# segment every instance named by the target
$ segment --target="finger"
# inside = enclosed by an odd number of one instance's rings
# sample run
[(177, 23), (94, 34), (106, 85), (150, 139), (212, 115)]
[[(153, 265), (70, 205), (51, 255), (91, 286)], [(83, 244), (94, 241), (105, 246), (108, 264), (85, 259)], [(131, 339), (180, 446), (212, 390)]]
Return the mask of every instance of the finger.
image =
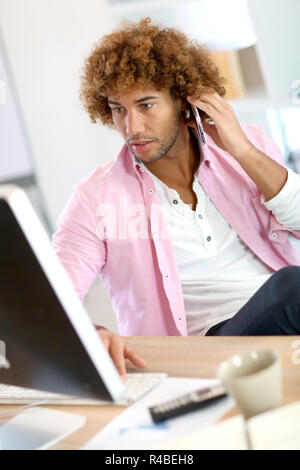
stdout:
[(202, 94), (199, 98), (191, 100), (189, 101), (191, 102), (197, 106), (200, 107), (200, 103), (209, 105), (216, 110), (221, 113), (222, 112), (226, 109), (224, 105), (225, 101), (224, 102), (220, 102), (217, 98), (218, 94), (207, 93), (206, 94)]
[(109, 349), (109, 339), (107, 337), (101, 336), (101, 335), (99, 332), (99, 337), (102, 342), (103, 345), (108, 352)]
[(217, 93), (215, 92), (213, 92), (212, 95), (218, 102), (224, 105), (228, 105), (228, 102), (221, 96)]
[(232, 106), (222, 97), (218, 94), (217, 93), (214, 93), (210, 94), (204, 94), (206, 95), (200, 97), (203, 102), (209, 103), (213, 105), (222, 115), (230, 116), (234, 114)]
[(124, 353), (124, 344), (120, 338), (116, 336), (116, 338), (112, 337), (110, 342), (110, 346), (109, 351), (113, 361), (123, 381), (127, 380), (126, 379), (126, 369)]
[(193, 104), (206, 113), (212, 120), (216, 121), (220, 118), (220, 114), (216, 109), (215, 107), (208, 103), (206, 103), (197, 99), (198, 100), (194, 100), (192, 104)]
[(124, 352), (124, 354), (125, 358), (129, 359), (135, 366), (142, 368), (146, 367), (147, 364), (145, 360), (143, 359), (130, 348), (127, 346), (126, 345)]

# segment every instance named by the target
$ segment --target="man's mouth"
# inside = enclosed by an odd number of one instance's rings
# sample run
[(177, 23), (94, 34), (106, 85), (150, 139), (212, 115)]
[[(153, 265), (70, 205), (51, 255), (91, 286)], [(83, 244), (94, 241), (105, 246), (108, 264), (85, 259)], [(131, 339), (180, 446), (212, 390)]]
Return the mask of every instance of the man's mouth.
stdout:
[(131, 144), (136, 151), (143, 151), (148, 150), (153, 142), (153, 140), (148, 141), (146, 140), (142, 140), (138, 141), (132, 141)]

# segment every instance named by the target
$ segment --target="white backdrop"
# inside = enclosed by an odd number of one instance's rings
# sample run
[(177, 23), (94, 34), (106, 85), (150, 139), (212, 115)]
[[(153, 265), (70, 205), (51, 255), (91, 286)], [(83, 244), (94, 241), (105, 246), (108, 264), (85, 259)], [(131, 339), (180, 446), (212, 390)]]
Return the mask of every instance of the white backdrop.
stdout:
[(31, 174), (33, 168), (25, 141), (24, 129), (22, 127), (22, 123), (19, 117), (19, 112), (13, 91), (11, 81), (9, 78), (9, 67), (1, 38), (1, 29), (0, 31), (0, 78), (1, 84), (0, 111), (0, 181), (11, 179)]
[[(121, 139), (116, 132), (90, 122), (87, 114), (82, 110), (79, 100), (79, 78), (84, 59), (88, 56), (93, 45), (97, 41), (107, 32), (111, 30), (111, 24), (105, 0), (0, 0), (0, 23), (16, 89), (32, 154), (32, 161), (36, 178), (43, 194), (53, 231), (55, 230), (58, 217), (71, 193), (74, 184), (86, 176), (98, 166), (114, 158), (119, 151), (122, 143)], [(94, 321), (117, 331), (113, 309), (102, 283), (97, 280), (85, 300), (88, 310)], [(17, 126), (12, 132), (17, 136)], [(21, 153), (21, 144), (17, 150)]]
[(79, 101), (79, 79), (84, 59), (89, 53), (93, 45), (102, 35), (111, 30), (111, 23), (104, 0), (21, 0), (0, 0), (0, 21), (7, 52), (16, 86), (33, 155), (33, 163), (37, 180), (41, 187), (46, 203), (53, 229), (56, 229), (56, 221), (72, 191), (73, 184), (86, 176), (100, 164), (108, 161), (115, 157), (120, 148), (121, 140), (117, 133), (101, 126), (90, 123), (88, 115), (83, 111)]

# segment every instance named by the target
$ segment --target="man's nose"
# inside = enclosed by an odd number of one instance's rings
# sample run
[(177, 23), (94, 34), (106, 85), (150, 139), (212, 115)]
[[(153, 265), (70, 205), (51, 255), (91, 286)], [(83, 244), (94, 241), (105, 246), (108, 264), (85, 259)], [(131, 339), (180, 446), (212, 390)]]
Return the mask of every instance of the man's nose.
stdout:
[(145, 129), (145, 124), (142, 116), (137, 112), (132, 111), (134, 112), (128, 112), (125, 119), (125, 129), (127, 137), (136, 135), (144, 133)]

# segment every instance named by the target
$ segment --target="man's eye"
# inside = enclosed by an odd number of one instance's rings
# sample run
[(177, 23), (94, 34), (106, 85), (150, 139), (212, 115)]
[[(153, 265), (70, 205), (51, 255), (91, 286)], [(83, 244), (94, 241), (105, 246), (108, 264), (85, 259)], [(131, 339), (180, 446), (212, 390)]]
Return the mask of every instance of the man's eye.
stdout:
[(141, 109), (149, 109), (154, 105), (151, 103), (146, 103), (139, 105), (143, 108)]
[(118, 107), (120, 108), (111, 108), (112, 110), (113, 111), (117, 113), (119, 113), (124, 109), (122, 108)]

